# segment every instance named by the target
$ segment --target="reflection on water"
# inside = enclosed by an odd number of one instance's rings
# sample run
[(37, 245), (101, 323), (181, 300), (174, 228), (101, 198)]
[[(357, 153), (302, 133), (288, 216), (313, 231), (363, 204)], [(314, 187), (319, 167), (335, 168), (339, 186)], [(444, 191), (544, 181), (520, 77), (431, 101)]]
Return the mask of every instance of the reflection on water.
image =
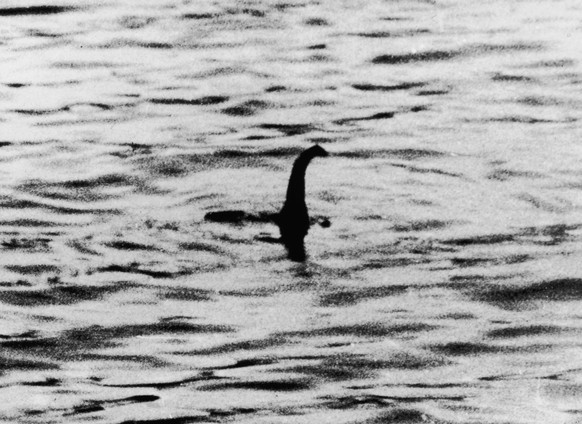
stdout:
[[(0, 417), (8, 422), (192, 423), (196, 422), (495, 423), (575, 423), (581, 419), (580, 305), (582, 301), (580, 94), (582, 56), (578, 47), (580, 6), (574, 0), (485, 3), (398, 1), (284, 3), (278, 0), (205, 2), (201, 1), (133, 2), (117, 0), (104, 4), (72, 0), (49, 5), (34, 0), (0, 5), (1, 60), (0, 219)], [(307, 171), (307, 201), (312, 219), (305, 264), (288, 261), (283, 245), (271, 243), (279, 235), (273, 217), (281, 208), (293, 159), (312, 144), (320, 144), (331, 156), (313, 163)]]

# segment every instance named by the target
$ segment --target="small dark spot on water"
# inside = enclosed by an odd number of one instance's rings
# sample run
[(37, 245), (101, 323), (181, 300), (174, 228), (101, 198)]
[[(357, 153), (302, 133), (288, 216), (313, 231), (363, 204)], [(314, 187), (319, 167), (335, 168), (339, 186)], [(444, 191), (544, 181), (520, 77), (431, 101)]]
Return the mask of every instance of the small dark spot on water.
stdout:
[(228, 101), (230, 97), (222, 96), (206, 96), (195, 99), (171, 98), (154, 98), (147, 100), (150, 102), (155, 104), (176, 105), (193, 105), (198, 106), (219, 104)]
[(309, 124), (272, 124), (268, 123), (259, 125), (259, 128), (263, 129), (272, 130), (276, 130), (282, 132), (286, 136), (291, 136), (304, 134), (312, 131), (316, 129), (316, 128)]
[(556, 59), (554, 60), (549, 60), (537, 62), (532, 65), (532, 67), (558, 68), (570, 67), (575, 65), (576, 63), (577, 62), (571, 59)]
[(274, 364), (278, 362), (275, 358), (251, 358), (249, 359), (237, 360), (234, 364), (218, 367), (213, 367), (214, 370), (235, 369), (252, 367), (256, 366), (269, 365)]
[(373, 418), (363, 421), (363, 424), (384, 424), (386, 423), (401, 424), (432, 423), (440, 423), (440, 420), (430, 416), (423, 411), (414, 409), (395, 408), (386, 412), (382, 412)]
[(211, 19), (216, 17), (219, 15), (212, 13), (188, 13), (181, 16), (185, 19), (201, 20), (206, 19)]
[(335, 124), (341, 125), (352, 122), (361, 121), (375, 120), (384, 119), (390, 119), (394, 117), (397, 112), (383, 112), (377, 113), (373, 115), (362, 117), (343, 118), (334, 121)]
[(428, 51), (416, 53), (398, 54), (388, 54), (377, 56), (371, 60), (373, 64), (386, 64), (391, 65), (412, 63), (417, 62), (440, 61), (452, 59), (461, 55), (461, 52), (449, 50), (450, 51), (442, 50), (434, 50), (432, 51)]
[(540, 335), (552, 335), (561, 333), (569, 330), (568, 328), (552, 325), (526, 325), (528, 326), (508, 327), (496, 329), (487, 332), (487, 337), (498, 339), (512, 338), (528, 336), (529, 337)]
[(13, 144), (14, 143), (8, 142), (0, 142), (0, 147), (5, 147)]
[(423, 323), (412, 323), (385, 325), (380, 323), (372, 322), (368, 323), (340, 326), (327, 327), (310, 330), (299, 331), (283, 333), (281, 335), (287, 337), (336, 337), (340, 336), (363, 337), (393, 337), (400, 334), (407, 333), (414, 333), (433, 330), (437, 327)]
[(445, 95), (449, 93), (449, 91), (447, 90), (421, 90), (417, 92), (416, 95), (421, 96), (430, 96)]
[(427, 84), (423, 82), (410, 82), (408, 83), (403, 83), (391, 85), (385, 85), (363, 84), (352, 84), (352, 87), (358, 90), (365, 91), (386, 91), (405, 90), (409, 90), (409, 89), (421, 87)]
[(211, 391), (236, 389), (262, 391), (285, 392), (309, 390), (313, 388), (313, 383), (307, 379), (288, 379), (284, 380), (275, 380), (253, 381), (237, 381), (211, 384), (198, 387), (198, 390), (203, 391)]
[(174, 271), (164, 271), (150, 270), (142, 268), (137, 264), (133, 263), (128, 265), (111, 265), (97, 268), (93, 271), (102, 272), (127, 273), (141, 274), (149, 276), (153, 278), (168, 279), (173, 279), (182, 276), (191, 274), (191, 272), (186, 270)]
[(487, 289), (480, 293), (475, 293), (471, 295), (477, 300), (493, 304), (499, 307), (507, 309), (519, 309), (528, 306), (531, 301), (574, 301), (582, 299), (582, 279), (574, 278), (555, 279), (522, 287), (516, 287), (498, 286), (493, 288)]
[(61, 380), (57, 379), (57, 378), (50, 377), (40, 381), (26, 382), (20, 383), (25, 386), (46, 387), (56, 387), (61, 385)]
[(328, 26), (330, 25), (328, 21), (322, 18), (317, 17), (313, 17), (305, 20), (304, 23), (309, 26)]
[(458, 356), (473, 356), (482, 354), (497, 353), (501, 351), (501, 348), (480, 343), (460, 342), (450, 342), (450, 343), (431, 345), (430, 350), (447, 355)]
[(160, 298), (184, 301), (208, 301), (212, 300), (212, 293), (208, 291), (200, 289), (191, 288), (183, 287), (176, 287), (172, 288), (168, 287), (163, 287), (165, 288), (160, 288)]
[(128, 250), (130, 251), (137, 250), (155, 251), (160, 250), (154, 246), (150, 245), (145, 245), (140, 243), (136, 243), (123, 240), (115, 240), (117, 241), (108, 242), (104, 243), (105, 246), (120, 250)]
[(5, 83), (4, 85), (11, 88), (20, 88), (28, 86), (30, 84), (18, 83)]
[(516, 236), (512, 234), (493, 234), (491, 235), (486, 235), (454, 239), (444, 240), (440, 242), (447, 245), (464, 246), (476, 245), (487, 244), (496, 244), (514, 241)]
[(43, 15), (56, 14), (68, 12), (76, 10), (77, 9), (73, 7), (57, 6), (52, 6), (44, 5), (42, 6), (16, 7), (6, 8), (0, 8), (0, 16), (15, 16), (38, 15)]
[(49, 289), (34, 290), (0, 291), (0, 302), (14, 305), (23, 306), (60, 305), (68, 305), (91, 300), (99, 300), (110, 294), (126, 290), (129, 285), (116, 284), (118, 285), (100, 286), (54, 286)]
[(501, 181), (506, 181), (512, 178), (526, 178), (530, 179), (543, 177), (540, 173), (529, 171), (518, 171), (507, 169), (498, 169), (489, 173), (486, 178)]
[(270, 348), (285, 345), (287, 342), (287, 338), (280, 336), (271, 336), (261, 339), (248, 340), (223, 344), (212, 347), (199, 349), (186, 353), (189, 355), (216, 355), (228, 353), (243, 352), (267, 349)]
[(316, 45), (311, 45), (307, 47), (307, 49), (312, 50), (322, 50), (327, 48), (327, 45), (325, 44), (314, 44)]
[(266, 102), (259, 100), (249, 100), (238, 105), (225, 108), (221, 111), (227, 115), (238, 116), (251, 116), (262, 110), (269, 108), (270, 104)]
[(533, 80), (532, 78), (520, 75), (513, 75), (497, 73), (491, 77), (492, 81), (505, 82), (530, 82)]
[(55, 273), (60, 271), (60, 267), (53, 265), (49, 265), (35, 264), (33, 265), (5, 265), (5, 268), (13, 272), (28, 275), (30, 274), (37, 275), (48, 273)]
[(425, 220), (413, 221), (405, 223), (399, 224), (395, 224), (392, 228), (393, 231), (401, 232), (424, 231), (430, 230), (441, 229), (451, 226), (455, 222), (451, 221), (446, 221), (435, 219)]
[(288, 89), (284, 86), (280, 85), (274, 85), (276, 86), (271, 86), (265, 89), (265, 92), (269, 93), (274, 92), (280, 92), (285, 91)]
[(391, 286), (366, 287), (350, 289), (352, 288), (340, 288), (330, 292), (320, 295), (319, 304), (324, 307), (336, 306), (341, 306), (341, 307), (354, 305), (363, 300), (383, 298), (401, 294), (407, 291), (410, 287), (402, 285), (395, 285)]

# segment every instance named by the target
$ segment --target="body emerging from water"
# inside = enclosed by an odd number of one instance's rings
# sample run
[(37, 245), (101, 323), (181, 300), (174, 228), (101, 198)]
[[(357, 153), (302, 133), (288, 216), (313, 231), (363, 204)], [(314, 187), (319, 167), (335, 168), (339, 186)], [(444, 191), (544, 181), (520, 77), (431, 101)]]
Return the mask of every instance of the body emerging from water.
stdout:
[(317, 144), (301, 153), (295, 161), (292, 170), (288, 185), (285, 202), (276, 220), (280, 230), (281, 240), (287, 249), (288, 253), (289, 259), (296, 261), (304, 261), (306, 257), (304, 245), (304, 239), (308, 232), (310, 224), (309, 216), (305, 199), (305, 175), (307, 167), (313, 158), (328, 156), (328, 152)]

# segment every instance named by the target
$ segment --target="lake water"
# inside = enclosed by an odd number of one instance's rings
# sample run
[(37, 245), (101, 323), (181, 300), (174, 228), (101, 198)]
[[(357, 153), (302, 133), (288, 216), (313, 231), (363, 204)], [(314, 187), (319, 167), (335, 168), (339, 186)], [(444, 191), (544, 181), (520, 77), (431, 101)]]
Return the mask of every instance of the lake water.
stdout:
[[(459, 0), (143, 1), (120, 0), (47, 3), (3, 0), (0, 10), (0, 307), (0, 418), (5, 422), (36, 423), (440, 423), (582, 423), (582, 80), (582, 4), (576, 0), (516, 0), (471, 2)], [(307, 204), (314, 220), (330, 220), (331, 227), (313, 225), (305, 241), (309, 259), (302, 263), (288, 261), (283, 246), (263, 241), (278, 236), (277, 226), (259, 217), (280, 210), (294, 157), (316, 143), (331, 154), (314, 160), (307, 171)], [(238, 223), (211, 222), (206, 213), (242, 209), (248, 218)]]

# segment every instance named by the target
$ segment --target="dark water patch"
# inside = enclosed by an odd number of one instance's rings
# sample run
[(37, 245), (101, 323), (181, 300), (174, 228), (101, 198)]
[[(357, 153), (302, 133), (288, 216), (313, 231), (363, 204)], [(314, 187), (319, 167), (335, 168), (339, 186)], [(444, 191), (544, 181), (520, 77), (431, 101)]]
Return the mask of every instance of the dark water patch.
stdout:
[(137, 250), (152, 251), (159, 251), (160, 249), (154, 246), (150, 245), (146, 245), (139, 243), (132, 242), (123, 240), (115, 240), (117, 241), (107, 242), (103, 244), (106, 246), (115, 249), (133, 251)]
[(237, 381), (218, 383), (209, 384), (198, 387), (198, 390), (205, 391), (217, 391), (238, 389), (241, 390), (266, 391), (279, 392), (291, 392), (308, 390), (313, 388), (313, 382), (308, 379), (287, 379), (285, 380), (271, 380), (249, 381)]
[(32, 330), (23, 333), (15, 334), (10, 335), (0, 334), (0, 340), (23, 339), (21, 338), (33, 338), (38, 337), (39, 332)]
[(487, 354), (503, 352), (505, 349), (481, 343), (461, 342), (451, 342), (449, 343), (429, 345), (430, 350), (442, 354), (454, 356), (474, 356), (483, 354)]
[(537, 62), (531, 65), (531, 67), (536, 68), (560, 68), (571, 67), (577, 64), (575, 60), (569, 59), (557, 59), (555, 60), (548, 60)]
[(160, 295), (162, 298), (175, 300), (186, 301), (208, 301), (212, 300), (212, 292), (200, 289), (191, 288), (185, 287), (166, 287), (160, 289)]
[(573, 225), (558, 224), (539, 227), (529, 227), (523, 228), (518, 235), (525, 237), (542, 237), (543, 239), (535, 242), (538, 244), (547, 245), (556, 245), (571, 240), (573, 236), (569, 235), (569, 231), (580, 229), (581, 225)]
[(363, 84), (352, 84), (352, 87), (358, 90), (363, 91), (379, 91), (384, 92), (388, 91), (405, 90), (422, 87), (427, 84), (423, 82), (408, 82), (410, 83), (405, 83), (390, 85), (385, 85)]
[(433, 90), (420, 90), (416, 92), (416, 95), (421, 96), (433, 96), (444, 95), (449, 94), (450, 90), (440, 90), (437, 89)]
[(334, 123), (341, 125), (352, 122), (362, 121), (377, 120), (386, 119), (390, 119), (394, 117), (397, 112), (382, 112), (374, 114), (369, 116), (361, 117), (344, 118), (337, 120), (335, 120)]
[(418, 53), (396, 54), (386, 54), (377, 56), (372, 59), (372, 64), (383, 64), (392, 65), (405, 64), (419, 62), (440, 61), (452, 59), (461, 55), (462, 51), (446, 50), (432, 50)]
[(411, 172), (417, 173), (428, 174), (433, 174), (446, 176), (450, 177), (461, 178), (464, 176), (461, 174), (455, 173), (442, 170), (433, 168), (423, 168), (409, 165), (401, 164), (395, 164), (395, 162), (392, 166), (405, 169)]
[(221, 380), (224, 378), (215, 376), (212, 372), (203, 372), (198, 375), (178, 380), (170, 381), (155, 381), (139, 383), (108, 384), (100, 384), (105, 387), (126, 388), (150, 388), (163, 389), (179, 387), (196, 383), (215, 380)]
[(500, 257), (492, 258), (480, 258), (476, 257), (468, 258), (451, 258), (451, 263), (455, 266), (462, 267), (489, 266), (504, 264), (516, 264), (525, 262), (534, 259), (528, 255), (509, 255), (499, 258)]
[(477, 300), (489, 303), (505, 309), (519, 309), (530, 305), (528, 304), (535, 301), (551, 301), (555, 302), (572, 301), (579, 301), (582, 297), (582, 279), (576, 278), (562, 278), (543, 282), (521, 287), (510, 286), (510, 287), (499, 286), (491, 288), (480, 293), (476, 293), (471, 296)]
[(10, 88), (20, 88), (29, 86), (29, 84), (21, 83), (5, 83), (4, 85)]
[(428, 414), (423, 410), (400, 408), (395, 408), (388, 411), (382, 412), (373, 418), (362, 421), (362, 424), (384, 424), (388, 423), (399, 424), (418, 424), (422, 423), (441, 424), (445, 424), (448, 422), (436, 418)]
[(218, 367), (214, 367), (211, 369), (215, 370), (236, 369), (267, 365), (275, 364), (279, 361), (273, 358), (251, 358), (249, 359), (237, 360), (234, 364)]
[(189, 275), (193, 272), (189, 270), (171, 271), (159, 271), (141, 268), (139, 263), (132, 263), (127, 265), (118, 265), (114, 264), (103, 267), (100, 267), (90, 271), (93, 272), (106, 272), (123, 273), (140, 274), (149, 276), (153, 278), (168, 279), (173, 279), (185, 275)]
[(308, 50), (323, 50), (327, 48), (327, 45), (325, 44), (315, 44), (307, 47)]
[(562, 104), (563, 102), (555, 98), (549, 97), (540, 96), (536, 96), (532, 95), (533, 96), (525, 96), (518, 99), (517, 100), (518, 103), (536, 107), (543, 106), (557, 106)]
[(101, 48), (111, 49), (127, 47), (133, 48), (156, 49), (161, 49), (163, 50), (176, 48), (177, 46), (170, 43), (154, 42), (140, 41), (128, 39), (115, 39), (97, 46)]
[(228, 115), (235, 116), (250, 116), (254, 115), (263, 110), (272, 106), (268, 103), (260, 100), (250, 100), (237, 105), (233, 106), (222, 109), (222, 112)]
[(280, 85), (275, 85), (269, 87), (264, 90), (266, 93), (279, 92), (287, 91), (287, 87)]
[(63, 224), (54, 222), (38, 220), (34, 219), (15, 219), (17, 220), (0, 221), (0, 226), (28, 227), (34, 228), (35, 227), (50, 227), (70, 225), (71, 224)]
[(100, 300), (107, 295), (126, 290), (133, 286), (118, 283), (114, 285), (102, 286), (58, 286), (47, 289), (33, 290), (4, 290), (0, 291), (0, 302), (13, 305), (30, 307), (34, 306), (55, 305), (69, 305), (85, 301)]
[(188, 355), (216, 355), (244, 351), (254, 351), (267, 349), (284, 345), (287, 343), (287, 339), (283, 336), (270, 336), (263, 339), (248, 340), (237, 342), (228, 343), (212, 347), (194, 350), (195, 351), (188, 352)]
[(513, 75), (497, 73), (491, 77), (492, 82), (493, 81), (500, 82), (532, 82), (533, 78), (521, 75)]
[(354, 33), (348, 34), (348, 35), (366, 38), (388, 38), (407, 37), (424, 34), (429, 34), (432, 32), (428, 29), (422, 28), (416, 29), (410, 29), (398, 31), (375, 31)]
[(157, 21), (154, 17), (138, 16), (126, 16), (119, 19), (119, 23), (123, 28), (132, 29), (140, 29), (145, 27)]
[(461, 312), (454, 312), (445, 314), (439, 316), (439, 318), (443, 319), (464, 320), (470, 320), (477, 319), (477, 316), (471, 313)]
[(13, 144), (14, 143), (8, 142), (0, 141), (0, 148), (3, 147), (9, 146)]
[(49, 273), (59, 273), (61, 269), (58, 266), (46, 264), (34, 264), (32, 265), (5, 265), (5, 268), (13, 272), (25, 275), (39, 275)]
[[(0, 376), (4, 373), (23, 371), (46, 371), (59, 369), (58, 365), (47, 361), (17, 359), (13, 357), (10, 352), (3, 352), (4, 353), (0, 353)], [(0, 343), (0, 347), (4, 344)], [(6, 353), (7, 356), (3, 355)]]
[(379, 395), (367, 394), (362, 395), (348, 396), (343, 397), (333, 398), (329, 396), (324, 397), (331, 400), (324, 401), (324, 406), (330, 409), (351, 410), (363, 407), (367, 407), (371, 406), (376, 407), (385, 407), (394, 403)]
[(61, 386), (62, 382), (61, 380), (56, 378), (50, 377), (49, 377), (39, 381), (24, 382), (20, 384), (24, 386), (43, 387), (56, 387)]
[(487, 176), (488, 179), (500, 181), (506, 181), (513, 178), (529, 178), (527, 179), (541, 178), (543, 175), (539, 173), (531, 171), (518, 171), (506, 169), (498, 169), (489, 173)]
[(316, 130), (316, 128), (309, 124), (277, 124), (268, 123), (259, 125), (259, 128), (269, 130), (274, 130), (278, 131), (282, 133), (286, 136), (292, 136), (305, 134), (310, 132)]
[(0, 207), (14, 209), (42, 209), (56, 212), (60, 214), (72, 215), (91, 214), (97, 215), (104, 214), (120, 214), (122, 211), (115, 209), (79, 208), (70, 207), (47, 204), (38, 201), (9, 198), (5, 200), (0, 200)]
[(511, 242), (515, 241), (516, 236), (512, 234), (493, 234), (489, 235), (485, 235), (479, 236), (450, 239), (441, 241), (442, 244), (449, 245), (460, 246), (483, 245), (487, 245)]
[(106, 174), (90, 178), (67, 180), (59, 182), (48, 183), (40, 180), (30, 180), (18, 186), (19, 190), (42, 197), (61, 200), (77, 200), (89, 202), (102, 200), (112, 197), (98, 192), (105, 187), (130, 187), (148, 192), (152, 190), (145, 180), (136, 176), (120, 174)]
[[(410, 266), (430, 263), (432, 259), (424, 257), (387, 257), (385, 258), (368, 260), (363, 263), (354, 266), (349, 269), (352, 271), (359, 271), (374, 270), (388, 268), (406, 267)], [(411, 253), (425, 253), (421, 251)]]
[(58, 6), (42, 5), (40, 6), (18, 7), (0, 8), (0, 17), (17, 16), (44, 15), (58, 14), (77, 10), (77, 8), (68, 6)]
[(406, 148), (402, 149), (367, 150), (357, 150), (334, 153), (334, 156), (353, 159), (363, 159), (386, 158), (397, 158), (407, 160), (413, 160), (429, 158), (439, 158), (447, 155), (445, 153), (438, 151), (426, 149), (421, 149)]
[(174, 98), (154, 98), (148, 99), (149, 103), (168, 105), (188, 105), (201, 106), (214, 105), (218, 104), (223, 103), (229, 100), (229, 97), (225, 96), (205, 96), (198, 98), (194, 99)]
[(234, 169), (248, 167), (260, 167), (271, 166), (270, 162), (266, 158), (293, 157), (300, 153), (303, 149), (295, 147), (264, 150), (231, 150), (229, 149), (221, 150), (211, 153), (178, 154), (170, 157), (146, 156), (136, 158), (136, 161), (150, 172), (168, 177), (176, 177), (184, 175), (191, 172), (199, 172), (210, 169), (221, 168), (229, 168)]
[(259, 18), (267, 17), (267, 13), (263, 10), (254, 8), (228, 8), (224, 11), (229, 14), (236, 15), (241, 14)]
[(497, 118), (493, 118), (487, 119), (487, 122), (515, 123), (532, 124), (555, 123), (562, 123), (573, 122), (570, 120), (564, 120), (564, 121), (533, 117), (529, 116), (517, 115), (512, 116), (506, 116)]
[(30, 287), (33, 285), (29, 282), (24, 280), (18, 280), (13, 282), (9, 282), (5, 281), (0, 282), (0, 287)]
[(544, 46), (534, 43), (519, 43), (515, 44), (480, 44), (470, 45), (459, 49), (441, 50), (429, 50), (421, 52), (398, 54), (388, 54), (377, 56), (371, 60), (373, 64), (383, 64), (394, 65), (421, 62), (429, 62), (450, 60), (461, 57), (498, 53), (507, 53), (534, 50), (539, 50)]
[(362, 301), (370, 299), (378, 299), (401, 294), (407, 291), (409, 287), (402, 285), (396, 286), (385, 286), (358, 288), (354, 289), (344, 288), (337, 289), (332, 292), (320, 295), (319, 300), (319, 305), (325, 307), (336, 307), (340, 306), (341, 307), (354, 305)]
[(280, 336), (287, 337), (336, 337), (340, 336), (361, 337), (394, 337), (398, 335), (409, 333), (415, 333), (434, 330), (439, 327), (423, 323), (413, 323), (386, 325), (374, 322), (369, 323), (342, 326), (337, 326), (320, 328), (312, 330), (304, 330), (291, 332), (281, 333)]
[(487, 332), (486, 336), (491, 338), (498, 339), (515, 338), (517, 337), (547, 335), (554, 335), (562, 333), (566, 331), (570, 331), (571, 329), (553, 325), (525, 325), (527, 326), (508, 327), (496, 329)]
[(242, 140), (249, 141), (253, 141), (266, 140), (274, 138), (275, 137), (270, 136), (258, 135), (252, 135), (242, 138)]
[(216, 211), (205, 213), (204, 220), (211, 222), (235, 224), (242, 224), (246, 222), (263, 223), (275, 222), (278, 216), (278, 213), (268, 212), (259, 212), (254, 214), (246, 212), (242, 210), (224, 210), (220, 211)]
[(10, 240), (2, 241), (0, 244), (4, 249), (13, 250), (21, 249), (43, 251), (49, 251), (50, 249), (49, 243), (53, 240), (49, 238), (42, 238), (28, 239), (30, 238), (11, 238)]
[(313, 18), (309, 18), (304, 21), (304, 24), (308, 26), (328, 26), (330, 25), (328, 21), (322, 18), (316, 17), (311, 17)]
[[(131, 357), (100, 354), (95, 354), (90, 351), (115, 347), (120, 344), (120, 339), (149, 336), (188, 334), (217, 334), (232, 333), (234, 329), (223, 325), (201, 324), (195, 324), (186, 322), (168, 321), (148, 324), (141, 324), (107, 327), (97, 326), (97, 325), (63, 331), (59, 335), (41, 338), (18, 340), (1, 341), (0, 344), (5, 352), (11, 351), (20, 352), (45, 358), (49, 357), (62, 360), (69, 360), (73, 359), (128, 360), (132, 359), (139, 363), (149, 360), (147, 356), (137, 356)], [(161, 363), (154, 358), (147, 362)]]
[(201, 251), (218, 254), (225, 254), (226, 252), (221, 248), (217, 246), (208, 243), (200, 242), (192, 241), (194, 242), (183, 242), (178, 245), (181, 250), (196, 251)]
[(217, 17), (220, 15), (213, 13), (186, 13), (188, 14), (183, 14), (182, 17), (184, 19), (201, 20), (212, 19)]
[(166, 418), (158, 419), (138, 420), (134, 420), (124, 421), (119, 424), (184, 424), (201, 423), (216, 422), (214, 421), (208, 421), (210, 420), (208, 416), (204, 415), (205, 416), (189, 416)]
[(72, 411), (64, 415), (67, 416), (88, 413), (100, 411), (104, 411), (106, 407), (116, 407), (133, 404), (145, 403), (157, 401), (161, 397), (154, 395), (136, 395), (125, 398), (106, 400), (94, 400), (84, 401), (83, 404), (73, 407)]
[(369, 358), (362, 355), (355, 355), (345, 354), (326, 357), (314, 364), (300, 364), (284, 370), (287, 371), (304, 374), (326, 380), (337, 381), (342, 381), (370, 377), (377, 374), (378, 370), (393, 367), (390, 361), (379, 360), (375, 358)]
[(418, 231), (437, 230), (446, 228), (454, 224), (454, 221), (446, 221), (435, 219), (431, 219), (427, 220), (423, 220), (411, 221), (406, 223), (396, 224), (390, 228), (394, 231), (401, 232), (411, 232)]

